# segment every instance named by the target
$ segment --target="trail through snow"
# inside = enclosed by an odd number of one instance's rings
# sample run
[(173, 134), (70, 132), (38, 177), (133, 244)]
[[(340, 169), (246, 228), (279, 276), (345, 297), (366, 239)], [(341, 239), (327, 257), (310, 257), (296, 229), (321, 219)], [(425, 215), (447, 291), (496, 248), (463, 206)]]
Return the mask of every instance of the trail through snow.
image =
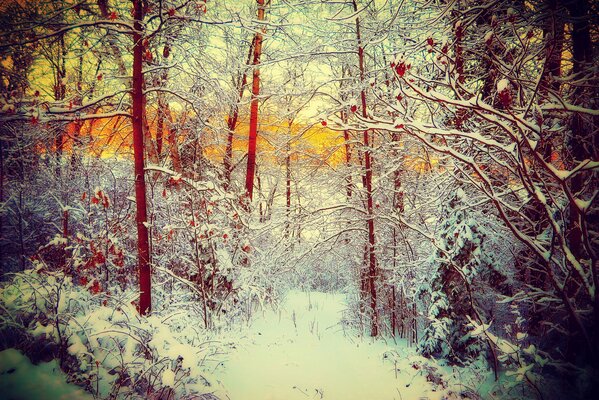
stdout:
[[(218, 394), (220, 398), (234, 400), (288, 400), (303, 399), (348, 400), (412, 400), (453, 398), (447, 397), (448, 389), (438, 382), (431, 382), (429, 363), (403, 341), (396, 344), (391, 340), (373, 340), (368, 337), (361, 338), (344, 330), (341, 320), (346, 304), (344, 295), (291, 291), (278, 311), (268, 311), (256, 317), (245, 333), (245, 337), (231, 352), (228, 359), (215, 370), (214, 374), (226, 391)], [(434, 375), (438, 375), (445, 382), (455, 381), (451, 369), (436, 367)], [(454, 390), (464, 390), (453, 385)]]

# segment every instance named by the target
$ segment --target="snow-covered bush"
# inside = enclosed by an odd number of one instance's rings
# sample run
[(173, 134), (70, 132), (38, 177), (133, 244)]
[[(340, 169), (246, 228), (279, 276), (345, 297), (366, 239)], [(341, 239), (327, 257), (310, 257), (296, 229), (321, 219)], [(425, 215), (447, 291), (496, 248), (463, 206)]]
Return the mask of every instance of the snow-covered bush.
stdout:
[[(10, 283), (5, 283), (0, 290), (2, 327), (1, 347), (18, 347), (35, 360), (57, 358), (71, 380), (100, 398), (184, 398), (212, 392), (210, 381), (201, 373), (205, 359), (214, 351), (216, 344), (210, 341), (208, 332), (198, 328), (194, 320), (200, 311), (192, 299), (180, 285), (171, 296), (157, 295), (156, 310), (148, 319), (140, 317), (133, 302), (135, 294), (130, 291), (109, 294), (102, 292), (93, 293), (82, 286), (72, 284), (72, 279), (61, 272), (44, 272), (31, 269), (14, 275)], [(42, 354), (38, 349), (44, 349), (51, 354)]]
[(470, 201), (460, 187), (448, 202), (443, 212), (444, 218), (440, 225), (437, 238), (438, 250), (430, 259), (428, 267), (434, 271), (425, 281), (420, 290), (420, 294), (428, 303), (427, 314), (428, 322), (419, 346), (423, 355), (446, 358), (453, 362), (462, 362), (477, 358), (485, 344), (471, 334), (468, 318), (487, 320), (492, 309), (488, 302), (504, 291), (509, 291), (508, 276), (510, 272), (495, 255), (500, 237), (492, 228), (494, 218), (491, 212), (481, 219), (482, 213), (468, 210)]

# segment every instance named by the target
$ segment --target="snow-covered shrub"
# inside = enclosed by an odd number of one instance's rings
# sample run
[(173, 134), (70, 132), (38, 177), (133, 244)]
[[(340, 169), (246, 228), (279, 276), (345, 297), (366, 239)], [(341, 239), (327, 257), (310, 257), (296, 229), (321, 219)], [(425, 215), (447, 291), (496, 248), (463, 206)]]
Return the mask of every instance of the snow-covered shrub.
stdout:
[[(421, 287), (420, 292), (429, 302), (427, 313), (429, 323), (425, 329), (419, 346), (423, 355), (447, 358), (452, 362), (459, 363), (477, 358), (483, 348), (483, 344), (475, 337), (471, 335), (467, 318), (486, 318), (486, 310), (481, 303), (486, 297), (493, 297), (495, 292), (504, 287), (507, 279), (504, 271), (500, 271), (492, 247), (494, 238), (489, 238), (486, 232), (488, 227), (483, 223), (479, 212), (467, 211), (469, 201), (461, 187), (449, 202), (444, 212), (445, 218), (442, 222), (438, 234), (438, 251), (431, 258), (429, 264), (434, 273), (429, 276)], [(488, 220), (493, 215), (487, 215)]]
[(73, 284), (72, 279), (61, 272), (45, 272), (31, 269), (15, 275), (11, 282), (4, 284), (0, 290), (2, 327), (1, 347), (17, 347), (35, 359), (41, 354), (31, 354), (41, 347), (40, 342), (52, 351), (45, 359), (57, 358), (71, 380), (100, 398), (143, 398), (167, 396), (178, 398), (212, 392), (211, 382), (200, 373), (204, 360), (214, 349), (207, 332), (196, 327), (193, 321), (199, 311), (186, 291), (179, 286), (172, 297), (156, 296), (156, 311), (148, 318), (140, 317), (132, 300), (137, 296), (132, 291), (123, 291), (111, 294), (89, 291), (85, 287)]

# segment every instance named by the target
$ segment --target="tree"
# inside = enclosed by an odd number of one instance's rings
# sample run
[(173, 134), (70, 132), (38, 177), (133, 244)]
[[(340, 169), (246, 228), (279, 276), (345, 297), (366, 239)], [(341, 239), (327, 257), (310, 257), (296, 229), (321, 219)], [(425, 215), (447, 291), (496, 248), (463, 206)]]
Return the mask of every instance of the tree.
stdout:
[[(557, 340), (571, 342), (577, 348), (585, 348), (589, 363), (595, 362), (597, 349), (591, 338), (596, 328), (591, 316), (595, 311), (596, 294), (594, 281), (597, 274), (591, 242), (594, 234), (589, 221), (596, 208), (596, 164), (587, 153), (568, 165), (556, 153), (547, 161), (539, 139), (553, 134), (555, 144), (568, 138), (568, 122), (573, 118), (596, 118), (597, 110), (573, 104), (577, 100), (575, 88), (563, 93), (538, 90), (538, 82), (542, 82), (545, 70), (529, 56), (536, 51), (548, 58), (541, 25), (532, 29), (527, 19), (536, 17), (529, 6), (521, 5), (526, 12), (519, 17), (508, 5), (503, 3), (494, 10), (485, 40), (497, 43), (496, 50), (487, 50), (493, 67), (485, 70), (475, 69), (466, 56), (480, 48), (480, 36), (470, 36), (468, 32), (486, 9), (466, 8), (455, 14), (452, 24), (461, 28), (454, 31), (454, 46), (464, 46), (452, 53), (435, 38), (431, 38), (431, 57), (427, 61), (428, 68), (407, 69), (407, 60), (395, 67), (395, 74), (402, 87), (402, 94), (421, 106), (428, 120), (409, 115), (399, 119), (404, 132), (418, 140), (440, 156), (450, 158), (463, 189), (483, 196), (515, 238), (537, 258), (549, 287), (525, 287), (525, 297), (512, 300), (520, 305), (527, 301), (542, 303), (554, 301), (560, 304), (552, 317), (544, 316), (553, 323), (570, 333), (566, 336), (556, 333)], [(577, 252), (568, 236), (572, 229), (570, 216), (574, 213), (585, 239), (577, 241), (585, 251)], [(398, 122), (374, 115), (365, 126), (399, 132)], [(491, 71), (495, 72), (493, 92), (488, 101), (481, 97), (479, 89)], [(575, 179), (584, 182), (579, 190), (572, 191), (572, 183)], [(527, 213), (525, 209), (534, 204), (538, 213)], [(443, 122), (435, 114), (444, 114), (448, 116)], [(590, 71), (577, 73), (590, 78)]]
[[(253, 197), (254, 183), (254, 178), (256, 166), (256, 148), (258, 129), (258, 110), (260, 90), (260, 70), (259, 68), (262, 51), (263, 36), (266, 31), (265, 26), (257, 28), (253, 42), (253, 58), (252, 62), (253, 70), (252, 90), (250, 106), (249, 134), (247, 164), (245, 184), (246, 195), (251, 203)], [(266, 5), (265, 0), (256, 0), (258, 8), (257, 11), (257, 20), (261, 22), (265, 21), (265, 11)]]
[(134, 12), (133, 55), (132, 86), (131, 94), (132, 102), (132, 116), (133, 138), (135, 183), (137, 240), (140, 297), (139, 306), (140, 314), (145, 315), (151, 311), (151, 278), (150, 257), (149, 236), (147, 224), (147, 209), (144, 155), (145, 151), (144, 140), (144, 110), (143, 71), (142, 73), (144, 49), (143, 42), (144, 30), (142, 24), (144, 17), (143, 5), (141, 0), (132, 0)]

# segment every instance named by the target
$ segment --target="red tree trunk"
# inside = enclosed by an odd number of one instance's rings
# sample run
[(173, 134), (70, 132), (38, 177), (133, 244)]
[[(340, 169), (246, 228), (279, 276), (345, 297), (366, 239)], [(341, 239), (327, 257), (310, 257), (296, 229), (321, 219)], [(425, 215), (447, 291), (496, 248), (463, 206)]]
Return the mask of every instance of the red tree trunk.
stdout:
[[(237, 81), (237, 96), (227, 119), (227, 126), (228, 132), (225, 156), (223, 160), (226, 187), (230, 186), (232, 168), (233, 155), (232, 157), (234, 132), (237, 124), (239, 113), (239, 103), (241, 102), (247, 81), (247, 71), (244, 71)], [(251, 61), (254, 48), (254, 42), (253, 40), (247, 56), (246, 66), (249, 66)]]
[(143, 76), (142, 69), (143, 45), (142, 41), (143, 29), (141, 21), (143, 20), (143, 9), (142, 0), (132, 0), (134, 10), (133, 61), (132, 88), (131, 92), (132, 100), (132, 116), (133, 138), (135, 185), (137, 237), (140, 297), (139, 302), (139, 311), (141, 315), (147, 315), (151, 310), (151, 271), (149, 263), (149, 242), (148, 229), (146, 225), (147, 217), (146, 187), (144, 169), (144, 118), (143, 114), (144, 110)]
[[(369, 131), (368, 129), (363, 132), (364, 158), (364, 164), (365, 172), (363, 181), (365, 185), (367, 200), (367, 217), (368, 239), (368, 275), (370, 292), (371, 322), (371, 336), (378, 336), (378, 323), (376, 281), (377, 275), (375, 247), (375, 239), (372, 190), (372, 164)], [(358, 46), (358, 52), (360, 75), (360, 80), (363, 85), (365, 79), (364, 54), (361, 38), (359, 18), (356, 18), (356, 35)], [(367, 107), (365, 90), (362, 84), (361, 96), (362, 116), (367, 120)], [(357, 4), (355, 0), (353, 2), (354, 12), (357, 12)]]
[[(256, 148), (257, 136), (258, 114), (258, 98), (260, 91), (260, 73), (259, 68), (262, 46), (264, 28), (260, 28), (255, 34), (254, 45), (253, 70), (253, 74), (252, 93), (250, 109), (250, 119), (247, 163), (246, 176), (246, 180), (245, 184), (247, 197), (251, 202), (253, 195), (253, 186), (256, 163)], [(265, 0), (257, 0), (258, 8), (257, 16), (259, 21), (264, 21), (265, 17)]]

